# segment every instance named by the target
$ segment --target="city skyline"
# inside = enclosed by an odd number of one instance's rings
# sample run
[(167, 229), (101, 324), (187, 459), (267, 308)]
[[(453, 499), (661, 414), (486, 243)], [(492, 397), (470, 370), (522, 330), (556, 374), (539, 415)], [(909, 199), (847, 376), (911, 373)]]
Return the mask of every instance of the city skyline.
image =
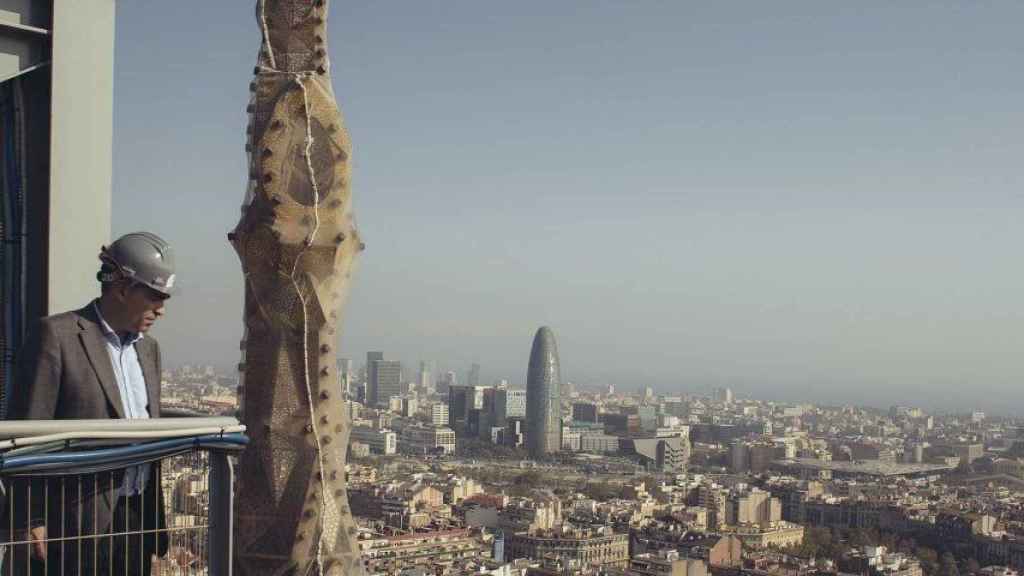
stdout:
[[(559, 455), (528, 454), (521, 431), (545, 419), (508, 389), (466, 385), (439, 392), (425, 384), (378, 409), (356, 403), (349, 406), (353, 422), (350, 506), (359, 523), (362, 557), (373, 574), (389, 574), (419, 565), (454, 576), (479, 573), (478, 567), (506, 563), (521, 576), (535, 563), (548, 561), (552, 536), (562, 541), (557, 557), (589, 561), (562, 574), (597, 576), (591, 565), (628, 567), (627, 576), (680, 571), (696, 576), (730, 565), (748, 574), (870, 574), (874, 576), (1013, 576), (1021, 568), (1024, 431), (1020, 417), (1006, 420), (979, 411), (950, 417), (907, 406), (893, 406), (883, 412), (813, 404), (779, 405), (738, 397), (727, 387), (702, 398), (658, 397), (649, 390), (578, 390), (578, 399), (558, 398)], [(232, 404), (210, 369), (195, 367), (171, 371), (167, 384), (181, 409), (229, 411)], [(541, 327), (531, 349), (532, 398), (545, 397), (544, 380), (558, 383), (554, 333)], [(447, 566), (457, 548), (459, 567)], [(740, 561), (760, 567), (741, 569)]]
[[(901, 403), (886, 403), (878, 399), (866, 398), (846, 402), (832, 401), (814, 401), (801, 394), (787, 396), (783, 395), (767, 396), (755, 390), (753, 394), (743, 389), (741, 394), (735, 396), (737, 400), (764, 402), (771, 402), (780, 405), (793, 405), (810, 404), (826, 407), (836, 408), (846, 406), (861, 409), (875, 410), (883, 413), (899, 406), (905, 406), (922, 409), (937, 415), (956, 415), (965, 416), (979, 410), (986, 412), (989, 416), (1003, 418), (1020, 418), (1018, 411), (1011, 407), (997, 408), (993, 410), (983, 410), (980, 403), (964, 404), (950, 409), (933, 407), (931, 402), (924, 398), (917, 402)], [(663, 390), (653, 389), (657, 397), (682, 397), (713, 399), (722, 386), (705, 385), (692, 388)], [(615, 394), (624, 397), (640, 395), (640, 391), (618, 386), (611, 382), (582, 382), (565, 379), (564, 383), (572, 384), (577, 391), (589, 393), (607, 390), (609, 384), (616, 388)], [(510, 380), (506, 374), (493, 378), (483, 378), (480, 387), (489, 388), (506, 385), (509, 390), (526, 391), (526, 377), (522, 381)], [(167, 370), (177, 370), (187, 366), (192, 368), (208, 366), (216, 370), (217, 375), (230, 378), (235, 375), (234, 367), (221, 367), (210, 364), (184, 362), (180, 365), (168, 366)], [(410, 385), (417, 384), (418, 373), (415, 378), (405, 378), (402, 383)], [(434, 380), (443, 375), (441, 371), (432, 372)], [(457, 385), (464, 386), (464, 382), (460, 379)], [(739, 390), (728, 388), (733, 394)], [(397, 361), (404, 367), (406, 361)]]
[[(355, 358), (375, 348), (407, 363), (434, 357), (460, 372), (479, 361), (482, 381), (503, 377), (522, 382), (527, 355), (520, 341), (539, 324), (558, 326), (568, 376), (575, 381), (682, 391), (727, 385), (747, 395), (835, 402), (926, 403), (948, 410), (968, 403), (993, 412), (1024, 401), (1017, 341), (1024, 328), (1017, 246), (1023, 245), (1021, 173), (1024, 80), (1012, 73), (1024, 52), (1024, 42), (1013, 25), (1024, 17), (1024, 6), (878, 6), (869, 10), (792, 2), (769, 6), (632, 6), (600, 2), (546, 4), (522, 3), (497, 7), (460, 2), (409, 6), (333, 4), (331, 50), (336, 92), (352, 130), (356, 211), (366, 244), (344, 321), (340, 355)], [(155, 330), (167, 361), (235, 364), (241, 332), (241, 277), (225, 235), (235, 221), (244, 190), (244, 108), (256, 34), (251, 11), (230, 3), (118, 3), (115, 63), (113, 233), (149, 228), (173, 242), (181, 261), (180, 292)], [(151, 54), (176, 55), (155, 67)], [(208, 26), (193, 26), (199, 6)], [(201, 213), (183, 213), (190, 204), (207, 206)]]
[(16, 0), (0, 2), (0, 137), (9, 158), (0, 177), (2, 308), (0, 483), (0, 574), (27, 572), (370, 576), (1020, 576), (1024, 568), (1024, 372), (1018, 342), (1024, 330), (1024, 269), (1017, 265), (1024, 240), (1023, 102), (1024, 3), (625, 3), (608, 0), (376, 3), (306, 0), (144, 2)]

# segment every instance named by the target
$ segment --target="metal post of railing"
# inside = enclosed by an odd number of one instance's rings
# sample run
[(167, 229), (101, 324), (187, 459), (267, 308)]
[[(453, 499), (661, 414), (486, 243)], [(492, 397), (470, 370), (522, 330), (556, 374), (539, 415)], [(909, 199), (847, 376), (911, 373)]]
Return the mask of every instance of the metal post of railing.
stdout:
[(233, 559), (233, 538), (234, 478), (235, 474), (233, 465), (226, 452), (216, 450), (209, 452), (210, 471), (208, 479), (210, 499), (209, 506), (209, 567), (211, 576), (231, 576)]

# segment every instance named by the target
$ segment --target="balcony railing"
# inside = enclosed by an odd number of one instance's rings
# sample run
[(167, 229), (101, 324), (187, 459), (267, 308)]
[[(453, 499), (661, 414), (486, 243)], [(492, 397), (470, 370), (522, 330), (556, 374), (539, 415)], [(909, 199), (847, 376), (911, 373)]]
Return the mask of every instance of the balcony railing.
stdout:
[(151, 561), (153, 576), (191, 575), (220, 576), (231, 575), (234, 468), (230, 456), (239, 453), (248, 441), (238, 420), (228, 417), (184, 417), (143, 420), (98, 420), (0, 421), (0, 576), (31, 574), (74, 574), (141, 573), (140, 567)]

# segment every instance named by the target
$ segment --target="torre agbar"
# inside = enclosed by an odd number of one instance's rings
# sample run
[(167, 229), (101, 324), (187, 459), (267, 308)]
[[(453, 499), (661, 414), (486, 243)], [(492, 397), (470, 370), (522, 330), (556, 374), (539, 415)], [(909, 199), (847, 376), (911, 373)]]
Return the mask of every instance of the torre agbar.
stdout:
[(547, 455), (559, 451), (561, 447), (561, 378), (558, 351), (553, 331), (547, 325), (539, 328), (533, 340), (527, 376), (526, 442), (530, 458), (542, 459)]

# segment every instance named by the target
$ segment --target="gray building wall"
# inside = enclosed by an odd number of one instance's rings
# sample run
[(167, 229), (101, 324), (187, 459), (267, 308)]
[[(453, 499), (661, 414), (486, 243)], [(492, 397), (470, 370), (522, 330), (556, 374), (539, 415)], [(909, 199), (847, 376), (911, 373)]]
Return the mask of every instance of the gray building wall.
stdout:
[(51, 132), (48, 286), (48, 313), (80, 308), (99, 293), (95, 280), (100, 246), (109, 242), (111, 230), (112, 138), (112, 108), (115, 0), (56, 0), (53, 5), (52, 90), (53, 110)]

